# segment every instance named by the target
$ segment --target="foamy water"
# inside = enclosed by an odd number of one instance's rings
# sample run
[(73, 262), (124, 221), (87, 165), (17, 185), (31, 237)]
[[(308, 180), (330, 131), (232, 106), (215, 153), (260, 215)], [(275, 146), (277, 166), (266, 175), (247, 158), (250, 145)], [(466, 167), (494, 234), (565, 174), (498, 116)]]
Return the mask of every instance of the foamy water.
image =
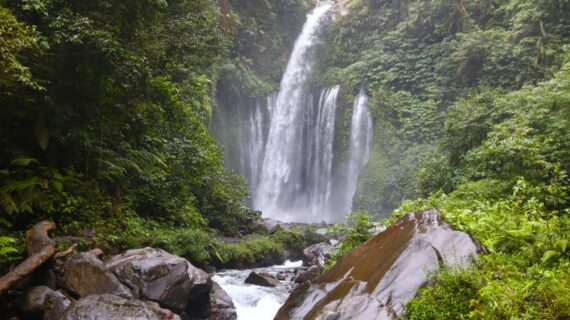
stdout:
[[(238, 320), (272, 320), (281, 306), (284, 304), (288, 296), (295, 286), (293, 279), (295, 269), (302, 266), (302, 261), (292, 262), (288, 261), (283, 265), (279, 265), (270, 267), (244, 270), (224, 270), (215, 274), (212, 279), (220, 285), (228, 294), (231, 298), (236, 308)], [(252, 271), (259, 273), (267, 273), (276, 276), (280, 273), (284, 275), (286, 279), (279, 282), (279, 285), (274, 288), (245, 284), (245, 280)]]

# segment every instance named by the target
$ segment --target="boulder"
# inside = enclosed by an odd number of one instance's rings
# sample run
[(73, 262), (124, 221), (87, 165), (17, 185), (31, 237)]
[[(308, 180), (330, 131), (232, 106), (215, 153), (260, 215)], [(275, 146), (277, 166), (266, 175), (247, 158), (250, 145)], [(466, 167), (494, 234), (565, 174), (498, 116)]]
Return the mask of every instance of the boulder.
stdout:
[(43, 320), (56, 320), (60, 319), (62, 314), (65, 312), (72, 302), (71, 300), (59, 292), (55, 292), (58, 294), (52, 295), (48, 295), (44, 301), (44, 305), (46, 309), (44, 313)]
[(308, 269), (304, 271), (301, 271), (295, 279), (295, 283), (302, 283), (310, 281), (318, 277), (323, 269), (323, 267), (319, 265), (315, 265), (313, 266), (312, 266)]
[(91, 295), (74, 302), (62, 316), (60, 320), (99, 320), (103, 319), (108, 320), (162, 320), (161, 317), (154, 312), (151, 307), (144, 302), (139, 300), (132, 300), (109, 294), (104, 294), (100, 295)]
[(210, 314), (207, 320), (237, 320), (237, 315), (235, 307), (230, 297), (217, 283), (213, 282), (212, 286), (212, 290), (210, 294)]
[(158, 303), (151, 301), (145, 301), (145, 302), (161, 320), (181, 320), (180, 316), (172, 312), (171, 310), (162, 308)]
[(120, 280), (131, 288), (137, 297), (147, 300), (155, 301), (175, 311), (181, 311), (201, 306), (208, 301), (211, 284), (210, 276), (204, 271), (195, 267), (185, 259), (171, 254), (161, 249), (145, 248), (130, 250), (109, 260), (106, 265), (107, 269), (112, 271)]
[(279, 272), (275, 276), (278, 280), (283, 281), (287, 280), (288, 276), (288, 273), (283, 271)]
[(467, 234), (455, 230), (445, 222), (436, 210), (409, 214), (372, 239), (358, 247), (339, 260), (333, 268), (310, 283), (305, 283), (293, 291), (274, 319), (398, 319), (402, 314), (406, 305), (416, 294), (419, 288), (428, 284), (428, 275), (443, 266), (453, 267), (467, 265), (480, 253), (485, 249)]
[(328, 241), (318, 243), (310, 246), (304, 249), (302, 257), (304, 267), (305, 266), (319, 266), (324, 267), (327, 262), (330, 258), (333, 251), (333, 245)]
[(35, 286), (27, 288), (18, 304), (18, 308), (23, 312), (31, 317), (38, 317), (44, 314), (44, 319), (54, 319), (64, 311), (72, 303), (69, 299), (59, 291), (55, 291), (46, 286)]
[(254, 221), (249, 224), (249, 228), (254, 231), (265, 233), (269, 234), (270, 235), (275, 233), (280, 230), (284, 230), (283, 223), (281, 222), (276, 220), (270, 219), (264, 219), (260, 220)]
[(94, 255), (89, 253), (80, 253), (72, 255), (65, 265), (64, 282), (66, 288), (80, 297), (84, 297), (95, 294), (112, 294), (126, 298), (132, 298), (133, 296), (130, 290), (118, 280), (112, 272), (107, 271), (103, 262)]
[(247, 278), (246, 277), (245, 283), (250, 284), (261, 286), (270, 287), (274, 287), (276, 286), (280, 283), (277, 279), (265, 274), (264, 275), (256, 273), (257, 272), (251, 272)]
[(328, 228), (324, 227), (325, 228), (320, 228), (316, 230), (315, 231), (316, 234), (324, 236), (329, 234), (330, 233)]

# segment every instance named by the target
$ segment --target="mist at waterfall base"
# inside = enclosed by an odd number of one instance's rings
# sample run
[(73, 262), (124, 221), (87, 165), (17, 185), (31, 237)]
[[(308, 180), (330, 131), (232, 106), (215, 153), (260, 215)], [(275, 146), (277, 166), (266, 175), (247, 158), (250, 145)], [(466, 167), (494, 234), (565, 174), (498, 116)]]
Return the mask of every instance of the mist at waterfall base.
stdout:
[[(301, 267), (303, 261), (293, 262), (288, 261), (284, 265), (248, 270), (229, 270), (221, 271), (215, 274), (212, 279), (222, 287), (228, 294), (231, 298), (236, 308), (237, 318), (247, 320), (268, 320), (273, 319), (279, 309), (284, 303), (294, 287), (294, 283), (292, 278), (295, 269)], [(265, 287), (249, 284), (245, 284), (245, 280), (252, 271), (259, 273), (266, 273), (274, 276), (281, 272), (285, 272), (289, 276), (284, 280), (279, 282), (276, 287)]]
[(344, 144), (348, 146), (348, 155), (340, 159), (339, 151), (334, 148), (342, 137), (335, 125), (341, 114), (337, 107), (340, 85), (322, 89), (319, 96), (314, 94), (308, 85), (317, 56), (317, 49), (323, 29), (331, 20), (334, 7), (333, 3), (322, 3), (310, 13), (300, 35), (297, 39), (281, 82), (279, 92), (269, 95), (265, 101), (258, 101), (239, 110), (239, 165), (237, 170), (248, 178), (252, 197), (251, 208), (263, 211), (263, 216), (289, 222), (340, 222), (351, 211), (358, 178), (367, 161), (372, 137), (372, 122), (368, 108), (368, 98), (363, 90), (355, 99), (352, 113), (349, 140)]

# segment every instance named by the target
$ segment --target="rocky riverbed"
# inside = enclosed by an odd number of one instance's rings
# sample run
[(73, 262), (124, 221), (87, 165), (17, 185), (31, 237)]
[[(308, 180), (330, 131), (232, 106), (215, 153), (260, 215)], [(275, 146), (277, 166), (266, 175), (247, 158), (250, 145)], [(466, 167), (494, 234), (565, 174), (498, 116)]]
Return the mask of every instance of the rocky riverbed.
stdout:
[(387, 229), (349, 253), (330, 270), (323, 273), (324, 267), (338, 241), (329, 240), (309, 246), (301, 254), (302, 260), (269, 267), (238, 270), (223, 270), (210, 274), (192, 265), (188, 260), (156, 248), (133, 249), (103, 260), (101, 250), (75, 253), (63, 258), (55, 258), (2, 296), (3, 319), (81, 320), (86, 319), (192, 320), (197, 319), (222, 320), (317, 319), (399, 319), (404, 312), (406, 304), (415, 296), (419, 288), (428, 284), (428, 274), (444, 267), (463, 267), (485, 250), (477, 241), (465, 233), (455, 230), (445, 222), (436, 210), (407, 214)]
[[(295, 279), (302, 265), (302, 261), (294, 262), (287, 261), (285, 264), (270, 267), (247, 270), (225, 270), (218, 272), (213, 276), (212, 280), (220, 285), (223, 290), (230, 296), (236, 308), (238, 320), (271, 320), (285, 301), (291, 292), (296, 286)], [(252, 275), (257, 275), (259, 282), (252, 281)], [(270, 281), (262, 281), (265, 277)]]

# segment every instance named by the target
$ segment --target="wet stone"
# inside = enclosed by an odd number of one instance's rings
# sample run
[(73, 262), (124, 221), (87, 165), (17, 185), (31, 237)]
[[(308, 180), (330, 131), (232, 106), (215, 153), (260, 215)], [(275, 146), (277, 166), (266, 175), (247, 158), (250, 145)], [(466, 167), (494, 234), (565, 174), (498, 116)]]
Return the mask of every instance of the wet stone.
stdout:
[(330, 270), (311, 282), (300, 286), (292, 293), (274, 319), (363, 319), (399, 319), (403, 312), (406, 304), (416, 295), (418, 289), (428, 283), (428, 276), (443, 266), (463, 266), (469, 263), (485, 249), (467, 234), (453, 229), (450, 225), (444, 222), (440, 214), (434, 210), (409, 214), (372, 239), (353, 250), (343, 258)]
[(257, 286), (273, 287), (277, 286), (279, 282), (277, 279), (267, 275), (261, 274), (259, 274), (255, 272), (251, 272), (247, 278), (246, 277), (245, 283), (250, 284), (259, 285)]

